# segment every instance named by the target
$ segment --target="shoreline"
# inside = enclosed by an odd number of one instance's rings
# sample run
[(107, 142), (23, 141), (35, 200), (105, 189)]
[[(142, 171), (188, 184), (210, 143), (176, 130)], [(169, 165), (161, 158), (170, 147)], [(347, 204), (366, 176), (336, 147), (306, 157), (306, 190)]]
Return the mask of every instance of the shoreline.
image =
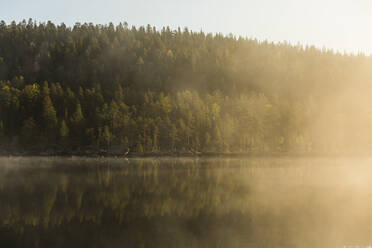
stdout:
[(100, 158), (148, 158), (155, 157), (159, 158), (170, 157), (176, 158), (180, 157), (185, 158), (187, 157), (192, 158), (206, 158), (210, 157), (231, 158), (253, 158), (276, 157), (371, 157), (372, 154), (360, 153), (326, 153), (292, 152), (260, 152), (262, 153), (256, 152), (242, 153), (238, 152), (220, 153), (208, 152), (202, 153), (180, 152), (166, 152), (130, 153), (126, 155), (121, 154), (109, 153), (101, 152), (103, 153), (76, 152), (66, 153), (62, 152), (58, 153), (38, 152), (0, 152), (0, 157), (77, 157)]

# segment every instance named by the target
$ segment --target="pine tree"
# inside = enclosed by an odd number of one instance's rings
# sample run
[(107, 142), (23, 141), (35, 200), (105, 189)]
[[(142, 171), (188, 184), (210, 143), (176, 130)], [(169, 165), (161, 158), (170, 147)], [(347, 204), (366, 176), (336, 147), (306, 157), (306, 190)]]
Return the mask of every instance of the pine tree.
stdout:
[(141, 154), (144, 153), (144, 149), (141, 143), (139, 143), (137, 148), (137, 152)]
[[(22, 24), (0, 22), (1, 51), (0, 66), (0, 138), (5, 146), (10, 141), (31, 149), (36, 144), (40, 144), (40, 150), (52, 148), (56, 138), (63, 139), (74, 149), (83, 149), (87, 147), (107, 147), (113, 144), (128, 146), (135, 151), (199, 150), (221, 152), (235, 151), (250, 152), (297, 149), (302, 150), (353, 150), (352, 144), (357, 144), (367, 150), (372, 150), (372, 136), (367, 127), (372, 125), (368, 103), (368, 95), (360, 91), (361, 101), (349, 101), (348, 97), (342, 96), (343, 103), (332, 103), (332, 119), (322, 115), (325, 100), (335, 89), (354, 88), (359, 95), (358, 90), (368, 88), (372, 78), (372, 73), (368, 70), (372, 65), (372, 59), (362, 56), (342, 56), (310, 47), (304, 49), (286, 44), (275, 45), (248, 39), (209, 35), (165, 28), (160, 33), (150, 27), (129, 29), (125, 27), (78, 25), (71, 29), (62, 24), (56, 27), (52, 24), (20, 23)], [(361, 128), (354, 123), (365, 123)]]
[(69, 129), (67, 125), (65, 120), (62, 120), (61, 125), (60, 123), (59, 134), (59, 142), (63, 149), (69, 148), (67, 146), (69, 142)]
[(104, 126), (103, 132), (102, 135), (102, 139), (104, 142), (104, 144), (106, 148), (110, 147), (111, 142), (112, 138), (112, 135), (108, 126)]
[(84, 121), (84, 117), (82, 111), (81, 105), (79, 104), (76, 105), (76, 110), (72, 117), (71, 122), (76, 125), (81, 125)]
[(67, 139), (67, 138), (69, 134), (69, 129), (66, 124), (65, 120), (62, 120), (59, 132), (60, 137), (64, 140)]
[(74, 144), (82, 144), (85, 137), (86, 132), (84, 129), (85, 119), (83, 115), (81, 105), (79, 104), (76, 105), (76, 110), (72, 117), (70, 122), (71, 124), (71, 136)]
[(49, 131), (56, 127), (58, 121), (57, 120), (56, 111), (49, 95), (47, 95), (44, 97), (43, 104), (43, 116), (44, 124), (47, 130), (49, 130)]

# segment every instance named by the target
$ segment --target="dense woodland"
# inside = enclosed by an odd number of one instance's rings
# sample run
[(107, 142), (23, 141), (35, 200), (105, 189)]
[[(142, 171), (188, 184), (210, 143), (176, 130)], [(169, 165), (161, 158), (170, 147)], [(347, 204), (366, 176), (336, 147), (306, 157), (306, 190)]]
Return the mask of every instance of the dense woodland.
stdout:
[(116, 25), (75, 24), (72, 28), (63, 24), (39, 23), (30, 20), (19, 23), (0, 23), (0, 153), (46, 153), (50, 154), (89, 153), (104, 153), (121, 154), (129, 150), (132, 154), (149, 153), (276, 153), (287, 152), (310, 153), (367, 152), (372, 148), (372, 107), (370, 90), (372, 82), (372, 59), (364, 55), (343, 54), (311, 46), (293, 45), (286, 43), (273, 43), (246, 38), (191, 31), (187, 29), (172, 30), (168, 28), (157, 30), (153, 27), (129, 27), (127, 23)]

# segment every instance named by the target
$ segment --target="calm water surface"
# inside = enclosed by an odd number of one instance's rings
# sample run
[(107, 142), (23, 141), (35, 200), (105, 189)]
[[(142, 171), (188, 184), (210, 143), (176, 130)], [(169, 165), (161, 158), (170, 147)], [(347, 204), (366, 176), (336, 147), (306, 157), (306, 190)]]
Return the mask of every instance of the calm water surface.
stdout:
[(306, 247), (317, 247), (372, 246), (372, 159), (334, 159), (324, 158), (312, 159), (290, 158), (264, 159), (155, 159), (129, 159), (57, 158), (0, 158), (0, 247), (155, 247)]

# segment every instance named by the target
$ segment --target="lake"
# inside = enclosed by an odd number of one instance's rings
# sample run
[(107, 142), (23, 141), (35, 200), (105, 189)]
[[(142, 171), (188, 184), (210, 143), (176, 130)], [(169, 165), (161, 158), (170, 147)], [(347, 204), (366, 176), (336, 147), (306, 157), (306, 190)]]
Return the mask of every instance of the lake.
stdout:
[(288, 157), (274, 158), (251, 158), (247, 159), (231, 158), (148, 158), (144, 159), (86, 158), (11, 158), (0, 158), (0, 247), (105, 247), (109, 248), (124, 247), (227, 247), (367, 247), (372, 245), (372, 158), (292, 158)]

